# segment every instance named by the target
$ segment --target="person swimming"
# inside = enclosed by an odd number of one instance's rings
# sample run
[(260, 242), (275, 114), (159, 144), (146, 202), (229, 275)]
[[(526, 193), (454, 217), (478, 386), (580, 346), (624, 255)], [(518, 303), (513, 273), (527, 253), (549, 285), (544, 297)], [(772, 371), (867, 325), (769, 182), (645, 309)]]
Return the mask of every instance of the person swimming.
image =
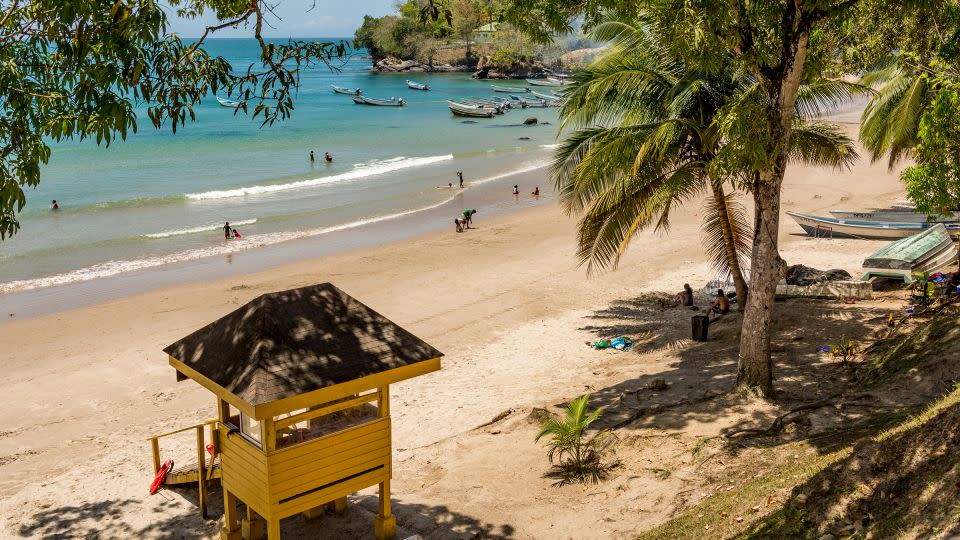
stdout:
[(51, 207), (50, 205), (51, 210), (57, 210), (59, 209), (59, 205), (57, 201), (56, 200), (52, 200)]

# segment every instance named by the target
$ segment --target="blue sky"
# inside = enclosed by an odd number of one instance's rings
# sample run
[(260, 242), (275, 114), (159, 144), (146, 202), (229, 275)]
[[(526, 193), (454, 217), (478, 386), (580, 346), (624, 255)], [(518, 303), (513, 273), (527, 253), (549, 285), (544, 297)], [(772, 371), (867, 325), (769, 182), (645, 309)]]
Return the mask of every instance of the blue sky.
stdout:
[[(356, 29), (362, 22), (364, 15), (382, 16), (394, 11), (394, 0), (316, 0), (314, 8), (312, 0), (280, 0), (274, 12), (279, 18), (271, 18), (272, 28), (265, 28), (263, 33), (267, 37), (351, 37)], [(178, 19), (172, 9), (166, 8), (171, 20), (172, 30), (184, 37), (197, 37), (202, 34), (205, 26), (214, 22), (213, 16), (195, 20)], [(247, 37), (252, 35), (252, 28), (244, 28), (237, 29), (224, 29), (216, 33), (215, 37)]]

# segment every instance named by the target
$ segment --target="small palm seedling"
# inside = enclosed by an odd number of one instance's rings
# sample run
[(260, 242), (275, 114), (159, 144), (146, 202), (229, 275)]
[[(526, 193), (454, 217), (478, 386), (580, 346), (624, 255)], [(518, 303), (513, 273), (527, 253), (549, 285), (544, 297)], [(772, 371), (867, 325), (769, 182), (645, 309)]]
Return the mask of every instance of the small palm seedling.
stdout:
[(545, 418), (541, 423), (541, 430), (535, 441), (548, 436), (549, 458), (553, 468), (544, 476), (558, 480), (555, 485), (560, 486), (570, 483), (598, 482), (606, 478), (610, 470), (618, 466), (617, 462), (606, 462), (606, 456), (610, 453), (612, 440), (608, 429), (601, 430), (588, 437), (584, 433), (588, 427), (600, 417), (604, 409), (600, 408), (592, 412), (588, 411), (589, 393), (568, 403), (564, 418), (552, 417)]
[(847, 365), (850, 359), (851, 359), (859, 353), (858, 348), (855, 342), (847, 339), (844, 335), (830, 347), (831, 354), (835, 357), (841, 359), (843, 365)]

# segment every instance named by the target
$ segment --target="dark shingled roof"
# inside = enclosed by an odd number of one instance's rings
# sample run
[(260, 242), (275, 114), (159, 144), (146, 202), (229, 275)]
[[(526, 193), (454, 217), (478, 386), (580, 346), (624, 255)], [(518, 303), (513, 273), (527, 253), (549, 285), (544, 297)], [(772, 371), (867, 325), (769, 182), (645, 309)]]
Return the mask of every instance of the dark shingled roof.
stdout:
[(261, 295), (235, 311), (166, 347), (165, 352), (252, 405), (259, 405), (442, 356), (441, 352), (329, 283)]

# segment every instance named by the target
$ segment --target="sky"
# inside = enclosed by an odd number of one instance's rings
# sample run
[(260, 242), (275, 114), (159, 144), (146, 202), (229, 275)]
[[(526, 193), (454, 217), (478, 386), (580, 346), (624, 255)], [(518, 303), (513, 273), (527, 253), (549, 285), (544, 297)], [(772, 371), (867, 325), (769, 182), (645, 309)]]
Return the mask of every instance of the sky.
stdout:
[[(274, 0), (277, 5), (274, 11), (278, 17), (272, 17), (270, 21), (273, 28), (264, 28), (264, 37), (286, 38), (291, 37), (351, 37), (362, 22), (364, 15), (382, 16), (394, 11), (395, 0), (314, 0)], [(200, 36), (206, 26), (214, 22), (214, 18), (209, 16), (203, 19), (189, 20), (177, 18), (174, 9), (166, 8), (171, 24), (171, 30), (186, 38)], [(226, 28), (215, 33), (213, 37), (252, 37), (252, 28), (245, 28), (241, 25), (238, 29)]]

